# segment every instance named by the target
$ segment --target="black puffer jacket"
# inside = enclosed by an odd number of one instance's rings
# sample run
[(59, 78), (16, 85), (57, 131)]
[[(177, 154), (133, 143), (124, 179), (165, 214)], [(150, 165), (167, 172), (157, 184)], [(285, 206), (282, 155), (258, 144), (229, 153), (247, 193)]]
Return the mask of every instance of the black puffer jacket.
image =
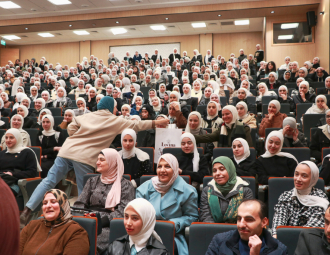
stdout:
[[(129, 237), (130, 236), (126, 235), (117, 239), (112, 243), (110, 245), (105, 251), (100, 254), (102, 255), (130, 255), (131, 253), (130, 248)], [(166, 247), (155, 238), (151, 236), (148, 241), (146, 247), (141, 250), (138, 254), (141, 255), (169, 255), (169, 253), (166, 249)]]

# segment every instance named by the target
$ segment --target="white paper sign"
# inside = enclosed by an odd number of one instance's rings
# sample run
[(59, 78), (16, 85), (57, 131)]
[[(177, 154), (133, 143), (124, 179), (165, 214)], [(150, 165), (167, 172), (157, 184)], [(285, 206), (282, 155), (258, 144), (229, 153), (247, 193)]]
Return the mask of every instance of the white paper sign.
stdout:
[(181, 143), (180, 138), (182, 134), (182, 129), (174, 129), (160, 128), (156, 128), (155, 149), (154, 163), (158, 163), (159, 156), (160, 157), (163, 153), (163, 149), (169, 147), (181, 147)]

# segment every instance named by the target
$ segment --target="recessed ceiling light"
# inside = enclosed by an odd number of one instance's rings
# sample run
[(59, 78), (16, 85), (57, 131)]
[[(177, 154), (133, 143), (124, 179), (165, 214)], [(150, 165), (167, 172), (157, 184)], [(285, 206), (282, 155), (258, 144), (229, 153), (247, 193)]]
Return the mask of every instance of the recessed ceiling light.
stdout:
[(165, 18), (165, 20), (168, 20), (170, 18)]
[(235, 25), (249, 25), (249, 20), (235, 20)]
[(279, 35), (278, 38), (278, 40), (288, 40), (293, 39), (293, 35)]
[(50, 33), (38, 33), (39, 36), (44, 37), (54, 37), (54, 35)]
[(71, 1), (67, 0), (47, 0), (50, 2), (55, 5), (65, 5), (72, 4)]
[(28, 28), (25, 28), (25, 30), (28, 30)]
[(0, 3), (0, 7), (4, 8), (5, 9), (11, 9), (20, 8), (22, 7), (18, 5), (11, 1), (1, 1)]
[(275, 11), (271, 11), (272, 14), (276, 12)]
[(76, 33), (74, 34), (81, 35), (86, 35), (91, 34), (85, 30), (77, 30), (72, 32)]
[(117, 24), (119, 24), (119, 21), (114, 22)]
[(127, 33), (127, 30), (124, 28), (112, 28), (111, 31), (114, 35)]
[(218, 17), (221, 17), (223, 15), (218, 14)]
[(151, 26), (149, 27), (153, 30), (166, 30), (166, 27), (163, 25), (153, 25), (155, 26)]
[(69, 26), (70, 27), (72, 27), (71, 23)]
[(202, 22), (203, 23), (193, 23), (191, 24), (193, 28), (199, 28), (206, 27), (206, 23)]
[(6, 36), (1, 36), (4, 38), (8, 40), (21, 39), (21, 38), (15, 35), (8, 35)]
[(286, 24), (281, 24), (281, 29), (286, 29), (297, 28), (299, 25), (299, 23), (284, 23)]

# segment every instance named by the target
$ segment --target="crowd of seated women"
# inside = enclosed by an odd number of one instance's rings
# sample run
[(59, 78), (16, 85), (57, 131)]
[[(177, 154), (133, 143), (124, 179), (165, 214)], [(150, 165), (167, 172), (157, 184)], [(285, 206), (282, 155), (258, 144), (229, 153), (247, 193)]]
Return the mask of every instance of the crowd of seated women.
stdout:
[[(209, 50), (206, 59), (195, 49), (191, 59), (185, 51), (182, 56), (177, 51), (166, 58), (155, 52), (151, 57), (146, 53), (144, 59), (137, 51), (132, 57), (128, 51), (123, 60), (118, 60), (111, 52), (107, 63), (92, 55), (89, 60), (85, 58), (74, 67), (49, 64), (43, 57), (39, 65), (34, 61), (24, 61), (23, 65), (10, 63), (0, 71), (3, 83), (0, 87), (0, 111), (2, 117), (10, 117), (10, 128), (4, 121), (0, 121), (0, 128), (8, 130), (1, 140), (2, 149), (0, 174), (16, 196), (19, 192), (17, 179), (37, 176), (39, 171), (42, 178), (46, 176), (65, 140), (62, 130), (66, 129), (74, 118), (97, 110), (97, 105), (102, 97), (113, 97), (117, 103), (117, 117), (138, 121), (143, 120), (166, 119), (184, 132), (180, 139), (181, 151), (174, 155), (166, 154), (161, 156), (153, 171), (153, 163), (149, 155), (137, 146), (137, 135), (133, 129), (125, 129), (115, 139), (109, 149), (102, 150), (98, 158), (96, 171), (101, 175), (89, 178), (74, 207), (100, 212), (102, 231), (97, 240), (98, 251), (111, 254), (120, 249), (138, 252), (149, 245), (166, 253), (166, 249), (153, 231), (154, 219), (174, 221), (175, 225), (175, 241), (177, 254), (188, 254), (188, 247), (184, 235), (184, 229), (194, 221), (236, 223), (238, 205), (245, 199), (254, 198), (245, 176), (255, 177), (258, 184), (267, 185), (269, 177), (293, 177), (295, 187), (290, 191), (283, 193), (274, 209), (273, 235), (276, 236), (276, 226), (283, 225), (319, 227), (324, 225), (323, 217), (328, 201), (324, 192), (314, 187), (319, 176), (317, 166), (311, 162), (300, 162), (290, 153), (282, 152), (283, 147), (309, 147), (321, 170), (320, 176), (330, 183), (328, 156), (322, 159), (322, 149), (330, 145), (330, 112), (327, 104), (330, 87), (330, 76), (321, 66), (318, 58), (305, 62), (301, 68), (297, 62), (285, 57), (285, 63), (277, 69), (274, 61), (264, 62), (259, 56), (262, 51), (257, 46), (256, 58), (242, 54), (236, 58), (233, 53), (228, 60), (221, 56), (214, 58)], [(70, 248), (75, 249), (74, 235), (78, 232), (82, 237), (86, 233), (73, 224), (62, 191), (53, 190), (45, 194), (43, 205), (44, 219), (27, 226), (21, 235), (22, 242), (21, 251), (38, 247), (40, 241), (33, 233), (57, 226), (72, 228), (71, 236), (65, 237), (73, 240)], [(297, 104), (311, 103), (305, 114), (326, 114), (309, 143), (296, 121)], [(134, 218), (142, 222), (139, 231), (128, 231), (128, 235), (109, 244), (109, 223), (114, 218), (125, 218), (125, 225), (134, 224)], [(41, 166), (36, 160), (32, 150), (27, 149), (31, 144), (31, 139), (26, 129), (39, 128), (36, 144), (42, 148)], [(156, 130), (147, 130), (141, 147), (155, 147)], [(213, 159), (213, 150), (218, 147), (232, 147), (232, 157), (221, 156)], [(63, 122), (56, 126), (51, 108), (62, 108)], [(57, 202), (60, 213), (47, 220), (47, 208), (54, 207)], [(311, 220), (301, 221), (301, 211), (309, 212)], [(256, 147), (258, 158), (250, 158), (250, 147)], [(212, 175), (212, 180), (201, 189), (204, 177)], [(281, 113), (282, 104), (289, 104), (290, 113)], [(148, 181), (141, 183), (142, 175), (156, 175)], [(324, 83), (324, 88), (313, 88), (313, 82)], [(191, 185), (187, 184), (180, 175), (190, 176)], [(125, 173), (131, 175), (131, 182), (122, 177)], [(277, 128), (267, 135), (267, 128)], [(18, 157), (13, 165), (11, 157)], [(203, 148), (203, 153), (198, 152), (199, 147)], [(266, 103), (267, 112), (263, 112)], [(168, 128), (164, 125), (156, 128)]]

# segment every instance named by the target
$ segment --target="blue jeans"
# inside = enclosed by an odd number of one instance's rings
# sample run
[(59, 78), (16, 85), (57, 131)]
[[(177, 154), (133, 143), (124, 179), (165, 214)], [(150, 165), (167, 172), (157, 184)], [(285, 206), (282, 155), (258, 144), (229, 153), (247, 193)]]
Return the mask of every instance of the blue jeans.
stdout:
[(78, 190), (78, 194), (79, 196), (83, 189), (83, 176), (88, 173), (93, 173), (95, 168), (89, 165), (72, 160), (60, 157), (57, 157), (54, 162), (54, 165), (50, 169), (46, 178), (44, 178), (34, 191), (32, 195), (26, 205), (29, 208), (33, 211), (39, 204), (43, 199), (45, 193), (49, 190), (54, 188), (65, 176), (72, 168), (74, 168)]

